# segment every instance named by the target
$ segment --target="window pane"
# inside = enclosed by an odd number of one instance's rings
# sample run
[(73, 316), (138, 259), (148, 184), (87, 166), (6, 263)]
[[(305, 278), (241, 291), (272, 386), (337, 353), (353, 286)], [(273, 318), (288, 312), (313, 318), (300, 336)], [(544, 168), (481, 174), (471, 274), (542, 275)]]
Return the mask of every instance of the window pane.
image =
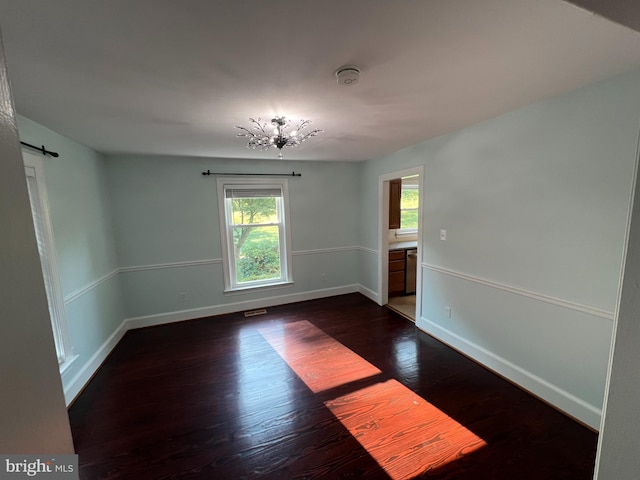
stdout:
[(418, 229), (418, 210), (416, 209), (414, 210), (401, 210), (401, 224), (400, 229)]
[(234, 198), (232, 201), (233, 224), (253, 224), (274, 223), (278, 223), (278, 217), (276, 205), (276, 198), (272, 197), (264, 197), (260, 198)]
[(419, 204), (419, 194), (418, 189), (414, 188), (407, 188), (403, 187), (401, 194), (401, 209), (407, 209), (418, 208)]
[(417, 229), (418, 227), (419, 192), (417, 188), (407, 188), (403, 186), (401, 196), (401, 222), (400, 229)]
[(234, 257), (236, 270), (237, 284), (270, 279), (277, 279), (282, 278), (280, 258), (279, 226), (249, 226), (233, 228), (234, 248)]

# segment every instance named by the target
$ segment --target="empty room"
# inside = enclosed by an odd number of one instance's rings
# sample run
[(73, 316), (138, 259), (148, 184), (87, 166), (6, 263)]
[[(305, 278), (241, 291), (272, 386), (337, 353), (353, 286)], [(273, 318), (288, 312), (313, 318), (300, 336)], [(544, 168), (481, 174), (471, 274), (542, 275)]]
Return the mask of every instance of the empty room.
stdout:
[(638, 378), (640, 327), (640, 196), (636, 194), (640, 128), (640, 7), (624, 1), (502, 0), (207, 1), (135, 0), (0, 0), (0, 118), (0, 278), (0, 478), (17, 478), (34, 464), (82, 479), (242, 478), (395, 479), (637, 479), (640, 385)]

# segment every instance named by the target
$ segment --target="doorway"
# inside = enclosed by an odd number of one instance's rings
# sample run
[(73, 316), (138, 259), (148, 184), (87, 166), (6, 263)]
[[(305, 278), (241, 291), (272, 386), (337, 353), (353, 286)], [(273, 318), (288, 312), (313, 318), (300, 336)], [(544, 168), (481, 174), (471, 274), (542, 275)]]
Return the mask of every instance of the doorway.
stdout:
[(414, 322), (420, 318), (421, 308), (421, 282), (423, 187), (423, 166), (411, 168), (379, 176), (379, 267), (380, 305), (384, 305)]

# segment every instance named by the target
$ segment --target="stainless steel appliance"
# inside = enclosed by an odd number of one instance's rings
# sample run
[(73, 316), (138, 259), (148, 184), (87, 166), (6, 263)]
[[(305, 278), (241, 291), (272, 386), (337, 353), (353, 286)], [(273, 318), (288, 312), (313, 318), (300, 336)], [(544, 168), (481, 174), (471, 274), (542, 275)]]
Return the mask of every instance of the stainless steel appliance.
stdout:
[(405, 293), (408, 294), (412, 294), (416, 292), (417, 261), (417, 249), (408, 249), (406, 252), (406, 256)]

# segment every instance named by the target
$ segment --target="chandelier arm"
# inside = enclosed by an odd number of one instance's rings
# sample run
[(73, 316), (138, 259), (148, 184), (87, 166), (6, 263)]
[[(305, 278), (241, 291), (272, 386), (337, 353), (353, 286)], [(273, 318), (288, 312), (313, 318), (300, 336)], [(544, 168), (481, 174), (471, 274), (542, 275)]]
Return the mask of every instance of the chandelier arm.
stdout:
[(252, 132), (246, 128), (241, 126), (237, 126), (234, 128), (236, 128), (242, 131), (242, 132), (237, 134), (237, 136), (242, 137), (256, 137), (255, 133)]
[(296, 129), (299, 131), (305, 128), (310, 124), (313, 123), (309, 120), (301, 120)]
[(254, 129), (260, 131), (263, 136), (269, 136), (265, 129), (268, 128), (267, 124), (265, 123), (261, 123), (261, 119), (256, 120), (252, 118), (249, 120), (255, 124)]
[(319, 129), (315, 129), (305, 134), (301, 137), (298, 138), (300, 139), (298, 140), (303, 141), (309, 138), (317, 135), (317, 134), (322, 132), (323, 131)]

